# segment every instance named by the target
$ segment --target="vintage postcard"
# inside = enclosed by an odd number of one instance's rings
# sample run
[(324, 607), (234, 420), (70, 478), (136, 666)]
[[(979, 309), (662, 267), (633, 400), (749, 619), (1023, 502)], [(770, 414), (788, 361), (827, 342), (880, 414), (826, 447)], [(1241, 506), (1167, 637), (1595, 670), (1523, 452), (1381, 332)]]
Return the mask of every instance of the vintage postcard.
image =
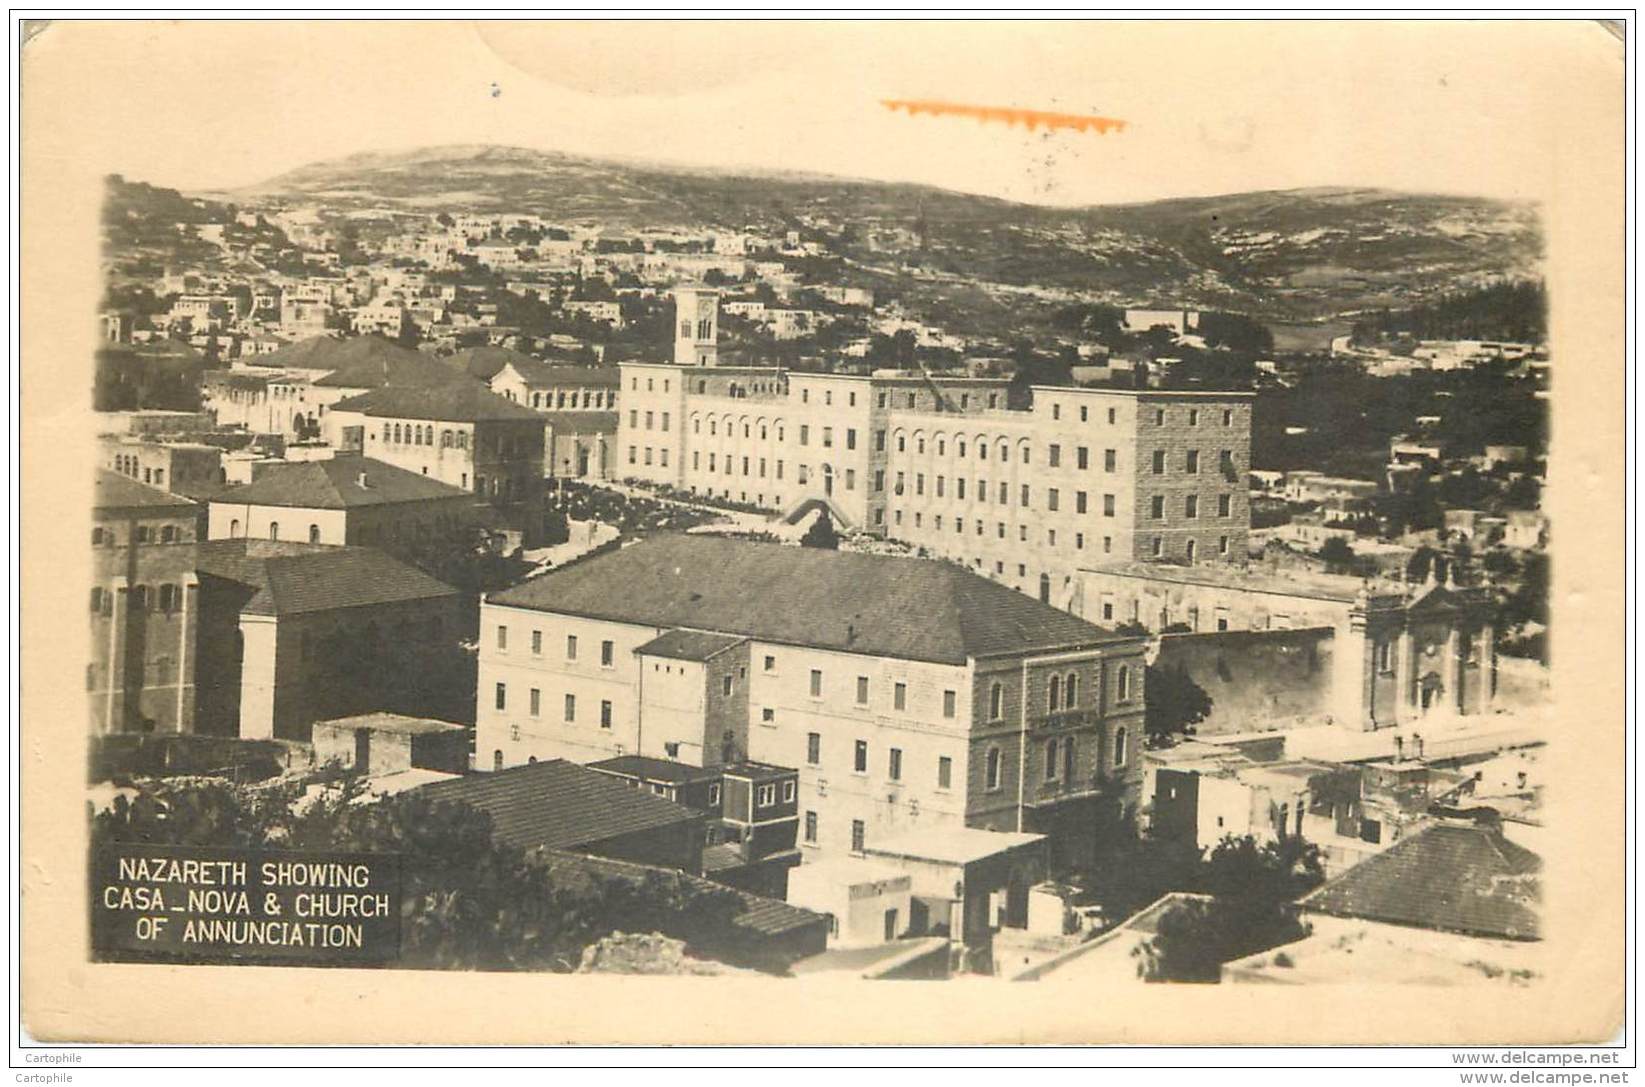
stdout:
[(1625, 951), (1625, 79), (1631, 24), (1482, 18), (1446, 21), (29, 21), (19, 24), (21, 203), (21, 1004), (26, 1043), (1108, 1043), (1609, 1044), (1623, 1027)]

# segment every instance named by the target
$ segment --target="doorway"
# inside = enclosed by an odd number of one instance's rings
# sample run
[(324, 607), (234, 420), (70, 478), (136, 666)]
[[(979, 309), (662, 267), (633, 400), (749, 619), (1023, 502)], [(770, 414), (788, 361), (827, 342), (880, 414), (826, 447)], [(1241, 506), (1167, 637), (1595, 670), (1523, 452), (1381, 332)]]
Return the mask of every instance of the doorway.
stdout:
[(896, 940), (897, 934), (898, 910), (894, 908), (884, 911), (884, 941)]

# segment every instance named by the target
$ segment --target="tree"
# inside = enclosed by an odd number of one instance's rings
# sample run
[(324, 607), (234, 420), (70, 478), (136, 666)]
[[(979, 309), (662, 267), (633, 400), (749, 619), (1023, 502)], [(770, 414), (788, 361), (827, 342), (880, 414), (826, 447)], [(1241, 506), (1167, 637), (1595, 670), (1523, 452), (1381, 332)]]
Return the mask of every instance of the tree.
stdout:
[(1210, 715), (1214, 699), (1188, 675), (1185, 665), (1148, 665), (1145, 674), (1145, 730), (1150, 746), (1159, 747), (1174, 743), (1178, 736), (1192, 733), (1195, 725)]
[(1342, 572), (1353, 564), (1355, 557), (1354, 549), (1346, 540), (1339, 537), (1331, 537), (1324, 542), (1318, 551), (1319, 557), (1323, 559), (1332, 572)]
[(837, 550), (839, 545), (839, 536), (826, 509), (819, 509), (817, 517), (800, 541), (801, 546), (820, 549)]

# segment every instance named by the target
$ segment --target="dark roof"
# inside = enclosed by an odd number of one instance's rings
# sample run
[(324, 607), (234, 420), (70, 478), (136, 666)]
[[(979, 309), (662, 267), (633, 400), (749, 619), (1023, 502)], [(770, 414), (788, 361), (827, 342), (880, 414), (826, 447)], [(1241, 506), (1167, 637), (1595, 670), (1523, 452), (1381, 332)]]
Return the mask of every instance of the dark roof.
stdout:
[(615, 411), (581, 411), (550, 411), (538, 412), (545, 424), (558, 434), (616, 433), (619, 418)]
[(972, 658), (1136, 640), (1102, 628), (947, 562), (806, 548), (697, 535), (659, 534), (636, 544), (593, 556), (487, 597), (492, 603), (657, 627), (684, 627), (756, 638), (765, 641), (903, 659), (962, 665)]
[(496, 838), (521, 848), (573, 849), (632, 833), (661, 828), (703, 818), (696, 811), (623, 783), (612, 776), (558, 758), (495, 772), (474, 774), (422, 787), (429, 799), (464, 803), (490, 814)]
[(333, 371), (313, 382), (317, 386), (340, 388), (376, 388), (388, 385), (431, 386), (457, 381), (459, 377), (438, 361), (416, 350), (396, 344), (377, 334), (346, 338), (321, 336), (303, 340), (258, 358), (259, 367), (295, 368)]
[(1537, 939), (1540, 857), (1506, 839), (1495, 826), (1438, 822), (1362, 862), (1301, 900), (1304, 908), (1328, 914), (1480, 936)]
[(566, 363), (548, 363), (515, 352), (516, 357), (508, 361), (529, 385), (571, 384), (614, 387), (620, 384), (620, 370), (614, 366), (583, 366)]
[(341, 455), (331, 459), (270, 465), (251, 483), (221, 489), (211, 500), (235, 504), (326, 509), (341, 509), (461, 497), (468, 493), (461, 489), (420, 474), (371, 458)]
[(200, 573), (240, 583), (256, 591), (241, 613), (280, 616), (413, 600), (455, 596), (457, 590), (375, 549), (240, 538), (209, 541), (199, 545), (197, 562)]
[(98, 469), (94, 485), (94, 510), (130, 509), (141, 508), (158, 510), (163, 508), (180, 510), (197, 508), (196, 503), (187, 498), (138, 482), (118, 473), (105, 469)]
[(461, 350), (443, 360), (445, 365), (478, 380), (489, 382), (505, 365), (517, 359), (530, 359), (520, 352), (508, 348), (481, 346)]
[(621, 755), (587, 764), (590, 769), (640, 778), (651, 781), (676, 783), (718, 777), (719, 769), (699, 767), (668, 759), (635, 755)]
[(637, 654), (692, 661), (703, 661), (747, 640), (743, 637), (689, 630), (671, 630), (636, 648), (633, 652)]
[(526, 419), (540, 421), (539, 414), (491, 391), (482, 384), (459, 380), (457, 382), (435, 387), (387, 386), (341, 400), (333, 406), (332, 411), (357, 411), (370, 416), (466, 422)]
[(656, 866), (587, 855), (548, 851), (541, 855), (542, 862), (556, 875), (575, 873), (587, 877), (616, 878), (640, 881), (649, 878), (664, 878), (694, 889), (733, 893), (742, 901), (745, 910), (733, 919), (733, 925), (760, 936), (775, 937), (793, 931), (827, 924), (826, 916), (779, 900), (768, 898), (713, 882), (702, 877)]

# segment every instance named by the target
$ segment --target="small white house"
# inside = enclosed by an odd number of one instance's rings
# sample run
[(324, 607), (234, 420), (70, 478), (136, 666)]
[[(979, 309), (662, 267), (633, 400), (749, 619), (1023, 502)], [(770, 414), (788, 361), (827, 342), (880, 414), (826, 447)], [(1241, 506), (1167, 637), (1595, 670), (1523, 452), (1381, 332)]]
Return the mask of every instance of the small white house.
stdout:
[(912, 876), (887, 866), (849, 857), (801, 864), (789, 871), (787, 902), (830, 916), (830, 947), (864, 947), (895, 940), (907, 930), (910, 916)]

